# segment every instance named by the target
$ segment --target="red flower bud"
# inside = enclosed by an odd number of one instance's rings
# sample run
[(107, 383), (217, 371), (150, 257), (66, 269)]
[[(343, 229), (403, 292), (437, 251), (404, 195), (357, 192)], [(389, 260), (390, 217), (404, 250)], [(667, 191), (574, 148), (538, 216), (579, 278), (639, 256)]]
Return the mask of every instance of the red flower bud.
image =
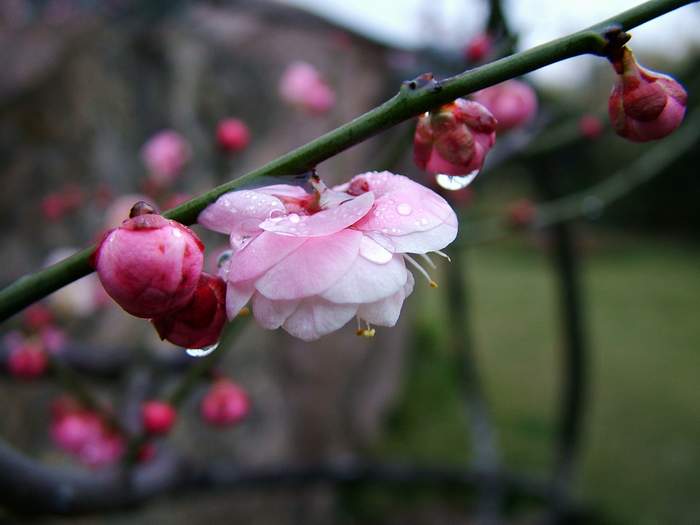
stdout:
[(618, 58), (611, 61), (618, 75), (617, 79), (610, 96), (608, 109), (611, 122), (617, 134), (632, 141), (643, 142), (662, 138), (674, 131), (681, 123), (684, 117), (687, 103), (687, 94), (683, 87), (671, 77), (645, 69), (638, 64), (632, 52), (625, 47)]
[(414, 161), (422, 169), (434, 174), (459, 175), (467, 175), (481, 169), (486, 155), (495, 142), (495, 133), (496, 121), (491, 113), (479, 103), (459, 98), (433, 112), (427, 112), (419, 118), (414, 138)]
[(203, 245), (194, 232), (181, 224), (153, 213), (134, 216), (106, 234), (93, 256), (93, 262), (105, 291), (126, 311), (137, 317), (152, 318), (167, 314), (185, 306), (194, 294), (203, 266)]
[(190, 301), (182, 308), (165, 316), (154, 318), (152, 322), (161, 338), (177, 345), (188, 348), (203, 348), (215, 344), (218, 340), (226, 320), (226, 308), (225, 303), (226, 283), (220, 278), (202, 272), (197, 287)]
[(603, 131), (603, 124), (599, 118), (594, 115), (587, 114), (581, 117), (579, 121), (579, 130), (581, 134), (586, 138), (590, 139), (594, 139), (601, 135)]
[(155, 400), (146, 402), (142, 405), (141, 412), (144, 430), (149, 434), (156, 435), (160, 435), (167, 434), (171, 429), (175, 422), (177, 415), (175, 408), (170, 403)]
[(240, 387), (228, 379), (220, 379), (213, 384), (203, 399), (201, 405), (201, 414), (204, 420), (211, 425), (220, 426), (232, 425), (244, 419), (248, 413), (250, 408), (250, 403), (246, 392)]
[(45, 305), (41, 303), (35, 303), (27, 308), (24, 313), (24, 324), (29, 330), (38, 331), (54, 323), (54, 317), (50, 309)]
[(48, 366), (48, 360), (46, 354), (42, 348), (38, 341), (26, 340), (23, 343), (11, 349), (7, 364), (8, 370), (12, 376), (25, 380), (30, 380), (42, 376), (45, 372)]
[(497, 130), (501, 133), (525, 124), (534, 118), (538, 106), (537, 97), (532, 87), (526, 83), (515, 80), (511, 80), (483, 89), (473, 94), (473, 99), (487, 108), (494, 116), (497, 122)]
[(464, 55), (467, 61), (474, 63), (483, 61), (491, 53), (493, 45), (493, 38), (487, 33), (482, 33), (473, 37), (469, 42), (464, 50)]
[(229, 152), (235, 152), (245, 149), (249, 143), (250, 139), (250, 133), (245, 123), (237, 118), (227, 118), (218, 123), (216, 135), (217, 143), (222, 150)]

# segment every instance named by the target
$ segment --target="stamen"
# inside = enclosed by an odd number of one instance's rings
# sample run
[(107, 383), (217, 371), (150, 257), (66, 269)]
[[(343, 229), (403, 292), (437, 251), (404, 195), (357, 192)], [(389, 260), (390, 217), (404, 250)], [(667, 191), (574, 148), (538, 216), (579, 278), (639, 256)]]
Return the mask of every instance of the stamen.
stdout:
[(432, 252), (448, 260), (448, 262), (451, 262), (451, 258), (445, 253), (439, 250), (435, 250), (437, 251)]
[(437, 288), (438, 284), (433, 280), (431, 278), (425, 269), (417, 262), (413, 258), (406, 254), (402, 254), (404, 258), (414, 266), (428, 281), (429, 285), (433, 288)]
[(245, 306), (239, 311), (238, 316), (242, 317), (249, 316), (250, 314), (250, 308), (246, 306)]
[(420, 255), (432, 269), (437, 269), (436, 265), (434, 263), (427, 254), (420, 254)]
[(376, 330), (372, 328), (369, 322), (365, 321), (367, 328), (362, 328), (361, 323), (361, 319), (356, 315), (358, 329), (356, 331), (356, 335), (363, 337), (370, 338), (375, 336)]

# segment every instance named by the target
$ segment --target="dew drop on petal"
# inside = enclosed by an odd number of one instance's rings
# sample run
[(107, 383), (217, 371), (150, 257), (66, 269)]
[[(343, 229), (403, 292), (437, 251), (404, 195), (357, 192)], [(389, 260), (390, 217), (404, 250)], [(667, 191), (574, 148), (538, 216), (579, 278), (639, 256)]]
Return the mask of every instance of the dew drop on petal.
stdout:
[(477, 169), (464, 176), (457, 176), (442, 174), (436, 174), (436, 181), (439, 186), (447, 190), (456, 191), (467, 187), (476, 177), (479, 173)]
[(217, 260), (217, 268), (221, 268), (231, 257), (234, 251), (230, 250), (226, 250), (220, 254)]
[(300, 222), (300, 218), (298, 214), (294, 213), (291, 213), (288, 218), (290, 222), (295, 224)]
[(402, 203), (397, 206), (397, 211), (399, 215), (405, 216), (410, 215), (412, 211), (412, 207), (408, 204), (406, 203)]
[(186, 354), (192, 357), (201, 358), (199, 357), (204, 357), (208, 355), (218, 348), (218, 343), (203, 348), (197, 349), (186, 349)]
[(180, 230), (176, 228), (174, 228), (170, 231), (172, 231), (172, 235), (177, 238), (182, 237), (182, 234)]

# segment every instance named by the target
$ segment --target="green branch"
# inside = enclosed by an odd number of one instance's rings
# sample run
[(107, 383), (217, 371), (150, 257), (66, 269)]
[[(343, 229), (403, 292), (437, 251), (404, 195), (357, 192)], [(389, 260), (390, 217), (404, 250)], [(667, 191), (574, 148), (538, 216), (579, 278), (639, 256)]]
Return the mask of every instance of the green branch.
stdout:
[[(439, 89), (425, 88), (411, 89), (410, 84), (404, 84), (397, 95), (367, 113), (239, 178), (219, 186), (167, 212), (166, 216), (186, 224), (195, 222), (199, 213), (221, 195), (264, 176), (300, 173), (307, 171), (321, 162), (389, 128), (435, 107), (475, 91), (530, 72), (566, 59), (585, 54), (602, 54), (607, 42), (604, 36), (606, 29), (615, 24), (626, 31), (696, 0), (651, 0), (589, 28), (468, 71), (443, 81)], [(90, 247), (46, 269), (21, 278), (0, 292), (0, 322), (34, 302), (93, 271), (88, 261), (95, 247)]]

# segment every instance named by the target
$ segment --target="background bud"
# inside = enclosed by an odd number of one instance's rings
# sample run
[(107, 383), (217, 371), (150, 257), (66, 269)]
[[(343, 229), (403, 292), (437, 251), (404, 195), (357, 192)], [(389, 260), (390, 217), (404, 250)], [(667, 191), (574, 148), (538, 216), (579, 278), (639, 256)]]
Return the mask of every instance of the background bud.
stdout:
[(175, 422), (177, 415), (175, 408), (168, 402), (154, 400), (143, 403), (141, 410), (142, 420), (144, 429), (148, 434), (157, 435), (162, 435), (168, 433), (171, 429)]
[(217, 426), (223, 426), (232, 425), (240, 421), (245, 418), (249, 411), (250, 405), (248, 397), (245, 391), (240, 387), (228, 379), (220, 379), (213, 384), (202, 400), (201, 407), (201, 414), (204, 420), (208, 423)]
[(493, 115), (497, 122), (497, 130), (501, 132), (507, 131), (525, 124), (533, 119), (537, 111), (538, 106), (537, 97), (533, 88), (524, 82), (513, 80), (507, 81), (484, 89), (473, 94), (472, 98), (487, 108)]
[(235, 118), (228, 118), (219, 122), (216, 133), (217, 145), (223, 150), (229, 152), (234, 152), (242, 150), (246, 148), (250, 140), (250, 133), (245, 123), (239, 119)]

